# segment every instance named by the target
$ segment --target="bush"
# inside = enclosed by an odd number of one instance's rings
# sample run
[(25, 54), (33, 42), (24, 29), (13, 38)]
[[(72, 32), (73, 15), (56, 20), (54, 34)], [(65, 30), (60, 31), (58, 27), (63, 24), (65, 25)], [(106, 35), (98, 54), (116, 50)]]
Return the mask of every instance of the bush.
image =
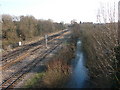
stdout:
[[(110, 26), (112, 27), (108, 28), (106, 23), (102, 25), (95, 25), (95, 28), (93, 24), (93, 26), (82, 26), (83, 45), (84, 49), (86, 52), (88, 57), (87, 64), (88, 69), (89, 67), (90, 72), (90, 76), (95, 79), (100, 79), (96, 82), (95, 82), (97, 85), (97, 87), (109, 87), (109, 86), (111, 87), (113, 83), (112, 83), (114, 76), (115, 78), (116, 62), (118, 60), (116, 60), (114, 48), (115, 47), (117, 46), (117, 32), (113, 27), (111, 23)], [(105, 80), (103, 83), (103, 79)]]
[(55, 32), (60, 30), (65, 29), (65, 25), (62, 23), (55, 23), (51, 20), (41, 20), (34, 18), (36, 17), (30, 16), (20, 16), (20, 18), (11, 16), (9, 15), (2, 15), (2, 39), (4, 43), (3, 43), (3, 49), (5, 49), (4, 47), (6, 47), (11, 44), (17, 43), (19, 40), (23, 41), (28, 40), (26, 41), (31, 40), (31, 38), (37, 37), (38, 36), (42, 36), (49, 33)]
[(68, 66), (68, 65), (61, 62), (61, 60), (56, 60), (52, 61), (50, 64), (49, 62), (48, 69), (46, 72), (44, 79), (43, 79), (46, 86), (49, 87), (54, 88), (58, 87), (62, 87), (67, 80), (70, 74), (71, 70), (70, 66)]
[(70, 64), (72, 59), (74, 56), (74, 48), (72, 47), (75, 47), (71, 45), (73, 44), (65, 44), (63, 48), (55, 55), (53, 59), (51, 59), (47, 66), (48, 68), (43, 79), (45, 86), (51, 88), (63, 87), (65, 83), (66, 83), (69, 78), (71, 72), (71, 68)]

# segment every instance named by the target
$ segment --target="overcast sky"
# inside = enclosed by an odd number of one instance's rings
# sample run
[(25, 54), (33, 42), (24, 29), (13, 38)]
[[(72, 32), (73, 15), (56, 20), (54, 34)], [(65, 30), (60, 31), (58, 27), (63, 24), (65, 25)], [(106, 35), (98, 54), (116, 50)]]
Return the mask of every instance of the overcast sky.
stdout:
[(100, 4), (105, 4), (105, 5), (109, 3), (111, 5), (112, 5), (114, 1), (116, 3), (116, 7), (117, 9), (117, 4), (119, 0), (0, 0), (0, 14), (8, 14), (17, 16), (24, 15), (33, 15), (35, 18), (40, 19), (51, 19), (56, 22), (58, 22), (65, 21), (63, 22), (68, 23), (72, 20), (75, 19), (78, 21), (76, 22), (82, 21), (96, 22), (97, 18), (96, 17), (98, 9), (100, 6)]

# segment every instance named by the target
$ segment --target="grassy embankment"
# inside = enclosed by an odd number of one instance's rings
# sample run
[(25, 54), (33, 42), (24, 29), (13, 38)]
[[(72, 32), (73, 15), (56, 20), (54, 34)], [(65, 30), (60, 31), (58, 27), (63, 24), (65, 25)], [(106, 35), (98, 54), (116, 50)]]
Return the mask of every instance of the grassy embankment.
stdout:
[(43, 87), (52, 88), (59, 87), (63, 87), (64, 84), (68, 79), (71, 72), (71, 70), (70, 63), (72, 59), (74, 56), (74, 48), (75, 48), (73, 44), (72, 46), (72, 43), (67, 42), (67, 44), (64, 44), (64, 46), (59, 52), (54, 55), (52, 59), (48, 62), (46, 71), (41, 73), (36, 74), (34, 77), (26, 82), (25, 87), (30, 88)]
[(118, 70), (118, 62), (116, 58), (115, 47), (119, 46), (118, 45), (117, 40), (117, 30), (115, 24), (98, 25), (88, 24), (83, 24), (81, 25), (82, 35), (83, 43), (83, 47), (87, 54), (88, 58), (87, 62), (87, 66), (89, 70), (89, 75), (90, 73), (91, 80), (94, 85), (94, 87), (101, 87), (99, 88), (108, 87), (117, 87), (117, 86), (120, 82), (116, 74), (116, 72), (120, 72)]
[[(71, 38), (65, 41), (65, 43), (63, 43), (63, 47), (53, 56), (53, 59), (52, 57), (50, 61), (49, 59), (49, 61), (46, 66), (47, 66), (47, 70), (46, 68), (45, 72), (39, 73), (37, 74), (31, 79), (26, 82), (25, 87), (30, 88), (37, 88), (35, 87), (39, 88), (43, 87), (48, 88), (59, 88), (64, 87), (64, 85), (67, 81), (68, 80), (72, 70), (71, 65), (71, 60), (74, 58), (75, 54), (74, 56), (75, 48), (76, 44), (77, 36), (74, 36), (76, 35), (72, 32)], [(74, 25), (72, 29), (75, 29), (75, 27)]]

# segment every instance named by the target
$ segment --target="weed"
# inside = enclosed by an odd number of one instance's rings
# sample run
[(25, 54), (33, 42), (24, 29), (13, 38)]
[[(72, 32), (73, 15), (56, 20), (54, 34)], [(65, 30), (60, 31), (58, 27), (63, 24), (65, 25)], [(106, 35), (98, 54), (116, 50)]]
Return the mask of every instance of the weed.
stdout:
[(27, 88), (31, 88), (35, 87), (38, 83), (38, 81), (39, 83), (41, 79), (42, 80), (43, 75), (44, 77), (44, 71), (43, 73), (39, 73), (35, 74), (33, 78), (27, 80), (24, 87)]

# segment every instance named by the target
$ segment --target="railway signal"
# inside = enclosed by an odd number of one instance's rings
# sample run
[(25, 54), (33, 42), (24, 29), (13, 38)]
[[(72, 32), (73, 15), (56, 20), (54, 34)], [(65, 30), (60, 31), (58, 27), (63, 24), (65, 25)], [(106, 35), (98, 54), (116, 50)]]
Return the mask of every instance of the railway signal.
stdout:
[(19, 42), (19, 46), (23, 45), (22, 44), (20, 40)]
[(48, 48), (47, 44), (48, 42), (48, 35), (45, 35), (45, 40), (46, 48)]

